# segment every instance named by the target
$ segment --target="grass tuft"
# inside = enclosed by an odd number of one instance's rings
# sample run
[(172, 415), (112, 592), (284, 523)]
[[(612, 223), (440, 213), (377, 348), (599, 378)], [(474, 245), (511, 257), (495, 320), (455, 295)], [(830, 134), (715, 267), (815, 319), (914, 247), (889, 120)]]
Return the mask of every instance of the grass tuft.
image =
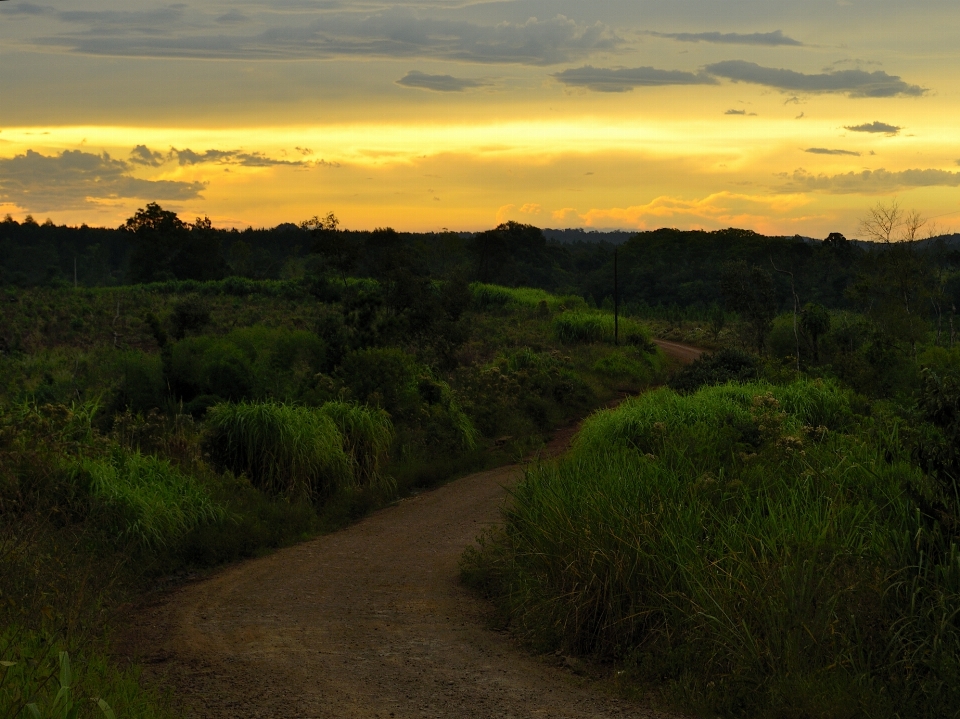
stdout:
[(258, 403), (242, 402), (234, 404), (224, 403), (211, 407), (207, 414), (208, 442), (212, 460), (217, 464), (238, 474), (245, 473), (256, 487), (271, 494), (283, 494), (292, 499), (320, 498), (341, 487), (350, 486), (355, 482), (351, 462), (344, 450), (344, 440), (334, 421), (322, 412), (307, 408), (270, 402)]

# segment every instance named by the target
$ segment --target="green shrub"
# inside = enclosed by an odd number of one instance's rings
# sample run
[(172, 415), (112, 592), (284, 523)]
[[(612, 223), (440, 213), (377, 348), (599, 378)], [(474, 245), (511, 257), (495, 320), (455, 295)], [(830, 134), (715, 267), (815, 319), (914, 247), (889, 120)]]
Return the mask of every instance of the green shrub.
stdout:
[(161, 547), (175, 543), (200, 524), (224, 518), (223, 510), (212, 501), (206, 488), (195, 480), (177, 470), (168, 461), (115, 447), (107, 458), (81, 458), (74, 463), (68, 461), (71, 473), (82, 490), (94, 499), (102, 509), (108, 522), (120, 536), (129, 538), (142, 547)]
[(430, 369), (418, 363), (414, 357), (396, 348), (372, 348), (353, 352), (346, 357), (338, 373), (353, 398), (363, 403), (384, 409), (397, 424), (404, 424), (421, 433), (415, 441), (436, 446), (473, 448), (476, 440), (476, 432), (471, 421), (461, 408), (448, 383), (435, 377)]
[(349, 458), (344, 451), (344, 440), (333, 420), (318, 410), (271, 402), (257, 403), (242, 402), (235, 404), (220, 404), (210, 408), (206, 421), (208, 432), (207, 443), (212, 459), (217, 465), (239, 474), (245, 473), (254, 485), (267, 493), (284, 494), (291, 498), (323, 498), (338, 488), (352, 485), (354, 479)]
[(669, 382), (669, 386), (676, 391), (686, 393), (693, 392), (705, 386), (725, 384), (729, 382), (750, 382), (758, 379), (761, 365), (760, 360), (755, 356), (733, 348), (725, 348), (717, 352), (702, 355), (690, 364), (682, 368)]
[(117, 386), (111, 409), (118, 410), (128, 410), (134, 413), (147, 411), (164, 406), (168, 396), (161, 357), (138, 351), (125, 351), (117, 357), (114, 369)]

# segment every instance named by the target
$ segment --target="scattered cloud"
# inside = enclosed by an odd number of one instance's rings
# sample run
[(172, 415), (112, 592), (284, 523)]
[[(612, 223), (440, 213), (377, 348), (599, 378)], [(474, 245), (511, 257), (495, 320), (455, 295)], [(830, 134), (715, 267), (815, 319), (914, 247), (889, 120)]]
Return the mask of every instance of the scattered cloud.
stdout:
[(519, 212), (526, 214), (541, 214), (542, 208), (540, 204), (536, 203), (525, 203), (519, 208)]
[(938, 186), (953, 187), (960, 187), (960, 172), (953, 172), (937, 169), (914, 169), (892, 172), (882, 169), (865, 170), (834, 175), (812, 174), (801, 168), (790, 174), (785, 173), (779, 176), (786, 181), (781, 190), (796, 192), (812, 191), (836, 194), (862, 193), (866, 194), (897, 191), (913, 188)]
[(551, 212), (551, 215), (554, 220), (564, 223), (569, 223), (576, 220), (580, 220), (576, 208), (566, 207)]
[(757, 113), (753, 112), (748, 113), (745, 109), (729, 109), (724, 112), (725, 115), (746, 116), (757, 116)]
[(786, 45), (791, 46), (801, 46), (805, 44), (785, 35), (779, 30), (771, 32), (742, 34), (737, 33), (702, 32), (698, 33), (671, 33), (649, 32), (648, 34), (659, 37), (672, 39), (682, 42), (732, 44), (778, 46)]
[(49, 156), (28, 149), (24, 154), (0, 159), (0, 202), (9, 202), (33, 212), (39, 212), (83, 208), (96, 201), (123, 198), (137, 198), (155, 200), (185, 200), (197, 198), (204, 187), (204, 183), (160, 180), (145, 180), (131, 176), (131, 163), (112, 158), (106, 152), (100, 155), (76, 150)]
[(756, 63), (739, 60), (730, 60), (708, 65), (703, 69), (706, 73), (738, 82), (746, 82), (774, 88), (785, 92), (826, 93), (842, 93), (852, 98), (912, 96), (921, 96), (928, 91), (924, 88), (904, 82), (899, 76), (890, 75), (882, 71), (842, 70), (817, 74), (806, 74), (790, 70), (764, 67)]
[(892, 136), (898, 134), (902, 128), (901, 127), (877, 121), (874, 122), (850, 126), (845, 126), (843, 128), (853, 132), (870, 133), (880, 133)]
[(588, 65), (578, 68), (571, 68), (551, 75), (566, 86), (582, 87), (599, 92), (626, 92), (638, 87), (677, 85), (701, 85), (718, 84), (716, 80), (701, 73), (697, 74), (685, 71), (665, 70), (649, 67), (627, 68), (597, 68)]
[(403, 77), (395, 83), (407, 87), (440, 92), (462, 92), (468, 89), (486, 86), (486, 82), (463, 78), (459, 78), (449, 75), (434, 75), (416, 71), (410, 71)]
[(808, 152), (814, 155), (851, 155), (854, 157), (860, 157), (860, 153), (852, 150), (832, 150), (825, 147), (809, 147), (803, 152)]
[(561, 15), (542, 20), (533, 17), (523, 22), (484, 23), (396, 6), (361, 9), (344, 5), (332, 8), (302, 7), (300, 12), (271, 13), (268, 21), (275, 23), (257, 32), (247, 32), (238, 15), (207, 16), (186, 22), (184, 4), (151, 11), (83, 11), (57, 14), (60, 19), (83, 27), (37, 40), (39, 44), (61, 47), (77, 53), (106, 56), (254, 60), (320, 59), (338, 57), (371, 57), (439, 59), (484, 63), (516, 63), (534, 65), (548, 65), (575, 60), (599, 51), (615, 50), (624, 42), (604, 23), (580, 23)]
[(858, 152), (840, 149), (833, 149), (813, 147), (804, 150), (804, 152), (813, 154), (830, 155), (861, 156), (861, 152)]
[(144, 145), (138, 145), (130, 152), (129, 161), (134, 164), (157, 167), (163, 164), (165, 160), (165, 156), (159, 152), (152, 151)]
[[(253, 167), (290, 166), (296, 167), (321, 166), (339, 167), (339, 163), (333, 163), (322, 160), (315, 161), (275, 159), (258, 152), (244, 152), (240, 150), (221, 150), (211, 149), (201, 152), (197, 152), (188, 148), (182, 149), (172, 148), (166, 157), (169, 160), (174, 159), (182, 166), (189, 166), (210, 163)], [(301, 150), (301, 154), (309, 154), (309, 151), (305, 153)]]

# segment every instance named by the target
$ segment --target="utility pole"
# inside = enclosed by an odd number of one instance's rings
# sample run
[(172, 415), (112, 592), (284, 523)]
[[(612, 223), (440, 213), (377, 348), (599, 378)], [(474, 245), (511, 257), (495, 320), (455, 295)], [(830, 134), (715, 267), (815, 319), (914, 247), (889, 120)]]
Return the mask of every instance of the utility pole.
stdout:
[(614, 263), (614, 299), (615, 321), (615, 346), (618, 346), (619, 342), (619, 320), (619, 304), (618, 281), (618, 248), (615, 246)]

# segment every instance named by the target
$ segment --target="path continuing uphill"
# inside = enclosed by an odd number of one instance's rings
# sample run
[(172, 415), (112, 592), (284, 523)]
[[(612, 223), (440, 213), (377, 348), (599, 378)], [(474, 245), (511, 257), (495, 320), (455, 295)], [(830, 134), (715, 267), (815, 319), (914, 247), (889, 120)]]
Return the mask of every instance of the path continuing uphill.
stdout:
[(146, 678), (172, 688), (192, 717), (332, 718), (447, 717), (460, 719), (498, 717), (663, 717), (667, 716), (642, 706), (601, 695), (570, 670), (527, 655), (507, 636), (486, 628), (490, 608), (458, 585), (458, 557), (483, 529), (499, 520), (506, 487), (518, 479), (522, 469), (510, 466), (465, 477), (376, 513), (346, 529), (227, 569), (210, 579), (178, 589), (153, 605), (141, 608), (126, 635), (126, 651), (144, 665)]

